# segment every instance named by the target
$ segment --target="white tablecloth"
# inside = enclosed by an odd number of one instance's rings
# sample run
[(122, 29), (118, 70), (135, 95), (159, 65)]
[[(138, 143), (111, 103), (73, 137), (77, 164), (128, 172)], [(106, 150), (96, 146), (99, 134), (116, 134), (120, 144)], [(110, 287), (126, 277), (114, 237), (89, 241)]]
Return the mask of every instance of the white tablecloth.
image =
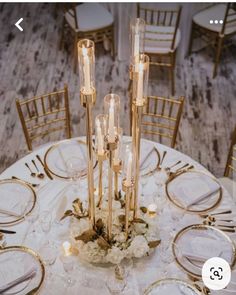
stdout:
[[(59, 256), (52, 266), (46, 268), (47, 273), (45, 282), (39, 293), (42, 294), (88, 294), (109, 294), (105, 285), (106, 278), (111, 274), (110, 269), (82, 264), (76, 256), (76, 262), (77, 282), (75, 286), (67, 289), (63, 286), (63, 280), (61, 279), (64, 273)], [(158, 247), (151, 256), (134, 261), (134, 266), (129, 279), (129, 287), (121, 294), (142, 294), (143, 290), (151, 283), (164, 277), (173, 277), (181, 279), (187, 279), (186, 275), (176, 264), (173, 259), (168, 265), (163, 263), (160, 257), (160, 250)], [(36, 221), (35, 226), (37, 239), (31, 240), (27, 235), (28, 224), (23, 222), (7, 228), (17, 231), (17, 235), (7, 235), (7, 245), (14, 245), (23, 244), (38, 251), (42, 243), (47, 239), (55, 243), (57, 249), (58, 257), (60, 251), (62, 242), (70, 239), (68, 227), (70, 221), (68, 219), (61, 225), (54, 223), (48, 237), (41, 231), (39, 222)], [(169, 232), (176, 233), (185, 226), (198, 223), (202, 223), (202, 219), (197, 215), (185, 213), (166, 201), (166, 205), (164, 209), (158, 216), (157, 221), (157, 225), (160, 229), (160, 236), (164, 244), (163, 237), (167, 237)], [(53, 218), (64, 195), (63, 188), (68, 186), (68, 182), (57, 179), (51, 180), (46, 179), (41, 182), (43, 187), (36, 190), (40, 208), (40, 212), (47, 210), (51, 210)], [(36, 183), (37, 180), (29, 176), (29, 172), (23, 163), (30, 162), (38, 154), (43, 157), (49, 145), (45, 145), (15, 163), (1, 174), (1, 179), (9, 178), (13, 175)], [(153, 142), (144, 140), (144, 144), (146, 151), (141, 150), (142, 153), (147, 153), (154, 144), (162, 155), (163, 150), (167, 150), (167, 155), (164, 162), (164, 167), (179, 160), (192, 164), (199, 170), (207, 170), (187, 156), (175, 150)], [(153, 202), (153, 194), (157, 189), (152, 175), (146, 187), (146, 192), (144, 197), (140, 198), (140, 203), (147, 205), (149, 203)], [(235, 218), (236, 211), (232, 200), (225, 190), (223, 193), (223, 199), (220, 205), (216, 210), (225, 209), (233, 209), (235, 214), (230, 217)], [(212, 294), (229, 294), (222, 291), (217, 291), (216, 293), (212, 292)], [(86, 180), (83, 180), (82, 186), (86, 187)], [(231, 234), (232, 239), (236, 238), (235, 234)], [(124, 142), (130, 140), (126, 136)]]

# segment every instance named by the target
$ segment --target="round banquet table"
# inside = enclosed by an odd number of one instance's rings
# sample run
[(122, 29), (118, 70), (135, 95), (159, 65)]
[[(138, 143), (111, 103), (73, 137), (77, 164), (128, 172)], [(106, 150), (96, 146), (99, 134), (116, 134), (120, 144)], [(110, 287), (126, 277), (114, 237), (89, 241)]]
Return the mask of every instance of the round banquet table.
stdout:
[[(18, 233), (14, 235), (6, 235), (6, 239), (7, 245), (24, 245), (31, 248), (40, 254), (40, 247), (47, 239), (54, 244), (57, 258), (54, 264), (50, 266), (46, 266), (46, 278), (39, 292), (41, 294), (90, 294), (109, 294), (106, 284), (106, 277), (109, 276), (110, 268), (85, 264), (75, 257), (75, 269), (72, 275), (76, 277), (76, 284), (69, 288), (65, 287), (62, 279), (64, 272), (62, 264), (59, 258), (62, 244), (65, 241), (70, 240), (70, 233), (69, 229), (70, 219), (68, 218), (61, 222), (53, 222), (50, 232), (47, 236), (40, 228), (40, 221), (36, 220), (34, 224), (35, 231), (34, 235), (34, 239), (27, 235), (29, 231), (29, 224), (25, 221), (5, 228), (14, 230)], [(59, 179), (55, 177), (50, 181), (46, 176), (45, 180), (38, 180), (31, 177), (29, 172), (25, 166), (25, 163), (35, 159), (37, 153), (43, 158), (46, 151), (52, 143), (42, 146), (18, 161), (7, 169), (1, 175), (1, 179), (11, 178), (13, 175), (25, 180), (32, 182), (40, 182), (40, 187), (35, 189), (39, 206), (39, 220), (40, 218), (40, 213), (46, 210), (50, 211), (54, 220), (62, 199), (65, 195), (70, 184), (68, 181)], [(157, 247), (154, 253), (147, 257), (135, 260), (128, 283), (122, 294), (143, 294), (143, 291), (152, 283), (163, 278), (172, 277), (185, 280), (189, 278), (180, 268), (173, 259), (164, 263), (161, 258), (161, 247)], [(188, 225), (202, 223), (203, 219), (199, 215), (186, 212), (179, 209), (170, 203), (166, 198), (165, 209), (157, 213), (157, 226), (160, 232), (161, 244), (165, 243), (165, 238), (168, 232), (176, 233)], [(164, 163), (165, 168), (179, 160), (188, 163), (193, 164), (196, 169), (207, 172), (204, 167), (189, 157), (175, 150), (160, 144), (150, 141), (142, 139), (141, 151), (142, 155), (146, 153), (155, 145), (161, 155), (165, 149), (167, 153)], [(153, 201), (153, 197), (157, 189), (154, 182), (155, 173), (149, 177), (148, 184), (145, 188), (146, 191), (144, 196), (140, 197), (140, 204), (147, 205)], [(223, 187), (223, 197), (221, 203), (215, 210), (230, 209), (233, 211), (231, 215), (232, 219), (236, 220), (236, 210), (232, 199)], [(87, 186), (86, 178), (81, 181), (80, 189), (86, 192)], [(234, 294), (224, 291), (212, 291), (212, 294)], [(67, 198), (67, 206), (65, 210), (71, 208), (71, 200)], [(229, 234), (232, 240), (236, 240), (236, 234)], [(130, 137), (124, 137), (123, 143), (130, 141)], [(236, 274), (233, 273), (234, 282), (236, 282)], [(82, 136), (80, 140), (86, 140)], [(230, 288), (235, 290), (236, 286)], [(170, 250), (169, 255), (173, 255)]]

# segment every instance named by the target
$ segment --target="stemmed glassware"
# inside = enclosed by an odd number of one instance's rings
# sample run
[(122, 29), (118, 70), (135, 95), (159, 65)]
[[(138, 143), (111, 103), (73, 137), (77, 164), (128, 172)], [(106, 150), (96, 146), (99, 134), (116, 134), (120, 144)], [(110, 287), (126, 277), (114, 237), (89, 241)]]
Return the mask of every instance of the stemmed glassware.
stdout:
[(106, 285), (108, 290), (109, 290), (110, 294), (117, 295), (122, 293), (127, 286), (128, 282), (129, 276), (133, 267), (133, 263), (132, 259), (126, 259), (122, 261), (121, 262), (121, 263), (113, 267), (113, 271), (111, 272), (111, 276), (108, 277), (106, 281)]
[(60, 257), (60, 259), (62, 263), (65, 273), (64, 279), (66, 287), (72, 287), (76, 282), (76, 281), (71, 275), (72, 271), (73, 272), (75, 265), (74, 257), (70, 255), (63, 255), (63, 253)]
[(71, 180), (73, 185), (73, 194), (77, 196), (79, 194), (79, 190), (81, 185), (81, 178), (83, 175), (87, 167), (85, 162), (83, 158), (77, 157), (70, 157), (66, 162), (68, 178), (69, 176)]
[(40, 254), (41, 254), (46, 265), (52, 265), (55, 261), (57, 256), (56, 254), (56, 250), (55, 245), (51, 242), (49, 241), (48, 236), (49, 233), (51, 229), (52, 223), (52, 216), (50, 212), (51, 211), (44, 210), (40, 215), (40, 222), (41, 230), (45, 233), (46, 239), (46, 240), (43, 244), (40, 249)]

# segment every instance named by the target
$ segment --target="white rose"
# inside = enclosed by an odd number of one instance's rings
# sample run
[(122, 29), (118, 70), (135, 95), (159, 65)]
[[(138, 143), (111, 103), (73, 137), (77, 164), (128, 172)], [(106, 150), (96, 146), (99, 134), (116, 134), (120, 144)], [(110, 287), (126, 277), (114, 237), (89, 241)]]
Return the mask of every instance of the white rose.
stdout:
[(147, 241), (144, 236), (138, 235), (140, 236), (136, 236), (131, 243), (130, 247), (127, 249), (132, 253), (134, 257), (139, 258), (145, 255), (149, 252), (149, 247), (147, 243)]
[(84, 259), (92, 263), (99, 263), (103, 261), (105, 256), (105, 251), (101, 249), (98, 245), (96, 241), (94, 242), (89, 242), (83, 245), (84, 246), (80, 249), (78, 250), (81, 252), (79, 252), (83, 259)]
[(106, 257), (107, 261), (112, 263), (115, 264), (119, 264), (124, 257), (124, 251), (122, 251), (117, 247), (114, 246), (110, 249), (109, 249)]
[(135, 223), (134, 228), (137, 234), (140, 235), (146, 233), (148, 229), (147, 230), (146, 224), (139, 223)]
[(114, 238), (115, 241), (119, 243), (124, 243), (126, 240), (126, 234), (124, 232), (120, 232), (122, 233), (117, 234)]

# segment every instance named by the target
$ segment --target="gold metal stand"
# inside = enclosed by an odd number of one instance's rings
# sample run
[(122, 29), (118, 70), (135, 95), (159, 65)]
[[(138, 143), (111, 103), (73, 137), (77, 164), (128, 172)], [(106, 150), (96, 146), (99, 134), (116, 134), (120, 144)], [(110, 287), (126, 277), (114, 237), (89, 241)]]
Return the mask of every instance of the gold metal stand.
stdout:
[(95, 209), (94, 190), (94, 186), (93, 165), (93, 158), (92, 137), (92, 108), (95, 103), (96, 99), (96, 92), (94, 88), (92, 94), (86, 94), (82, 92), (84, 91), (80, 91), (80, 96), (81, 104), (86, 110), (86, 142), (87, 146), (88, 168), (88, 186), (89, 212), (89, 217), (91, 221), (91, 226), (94, 227), (95, 223)]
[(125, 229), (126, 239), (128, 239), (129, 220), (130, 206), (130, 201), (132, 194), (132, 193), (134, 186), (134, 182), (132, 179), (131, 184), (132, 185), (127, 185), (126, 180), (125, 178), (122, 182), (122, 189), (125, 193)]
[(114, 178), (114, 187), (115, 195), (115, 199), (117, 199), (118, 195), (118, 190), (119, 192), (118, 186), (119, 174), (122, 168), (122, 162), (120, 161), (118, 165), (113, 164)]
[(141, 121), (142, 115), (143, 105), (137, 105), (135, 101), (133, 101), (133, 105), (132, 110), (133, 110), (132, 123), (132, 137), (133, 151), (135, 159), (135, 172), (134, 187), (134, 191), (132, 195), (131, 206), (131, 207), (134, 211), (133, 212), (133, 218), (137, 218), (138, 196), (139, 190), (138, 192), (139, 186), (139, 176), (140, 148), (141, 128)]
[(106, 149), (108, 153), (109, 162), (108, 175), (108, 219), (107, 228), (108, 240), (110, 241), (112, 237), (112, 202), (114, 194), (113, 185), (113, 155), (115, 150), (116, 150), (118, 142), (118, 138), (116, 135), (115, 142), (109, 142), (108, 139), (109, 136), (105, 136)]
[(98, 202), (97, 207), (99, 207), (100, 208), (102, 203), (103, 193), (103, 184), (102, 180), (103, 176), (103, 163), (106, 159), (106, 155), (105, 153), (102, 155), (97, 155), (98, 160), (99, 174), (98, 192), (99, 199)]

